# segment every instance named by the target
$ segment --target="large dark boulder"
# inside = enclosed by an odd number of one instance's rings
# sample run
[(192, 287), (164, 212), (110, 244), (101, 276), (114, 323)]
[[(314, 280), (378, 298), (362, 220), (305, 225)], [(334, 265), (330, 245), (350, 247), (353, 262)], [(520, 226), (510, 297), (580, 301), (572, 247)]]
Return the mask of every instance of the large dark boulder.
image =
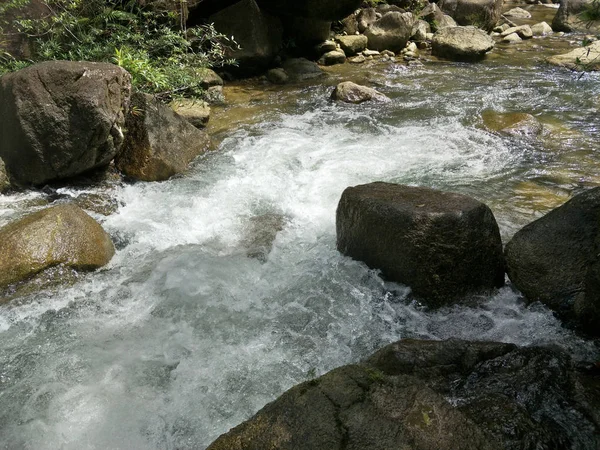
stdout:
[(331, 371), (319, 378), (297, 385), (263, 408), (253, 417), (217, 439), (207, 450), (289, 450), (340, 449), (401, 450), (448, 450), (593, 449), (600, 445), (600, 425), (595, 411), (598, 406), (598, 377), (575, 370), (568, 356), (559, 351), (542, 348), (520, 348), (510, 344), (486, 342), (403, 340), (383, 348), (362, 364), (345, 366)]
[(250, 75), (264, 71), (271, 63), (281, 47), (283, 32), (281, 22), (276, 18), (264, 13), (254, 0), (243, 0), (220, 11), (209, 17), (208, 21), (214, 24), (216, 30), (227, 36), (233, 36), (240, 47), (227, 50), (227, 56), (236, 59), (238, 63), (238, 71), (245, 75)]
[(478, 28), (458, 26), (443, 28), (436, 32), (432, 39), (432, 55), (452, 60), (461, 61), (475, 61), (483, 59), (490, 50), (494, 49), (494, 41), (490, 36)]
[(131, 90), (130, 76), (124, 69), (111, 64), (82, 62), (52, 61), (34, 65), (0, 78), (0, 154), (14, 183), (25, 185), (39, 185), (48, 181), (70, 177), (98, 167), (108, 165), (118, 152), (123, 142), (124, 113), (127, 109)]
[(377, 182), (348, 188), (343, 193), (337, 209), (337, 247), (344, 254), (364, 262), (370, 267), (380, 269), (385, 278), (409, 285), (414, 294), (433, 306), (443, 305), (465, 294), (502, 286), (504, 279), (504, 265), (501, 240), (497, 223), (490, 209), (484, 204), (467, 196), (425, 188)]
[(96, 221), (75, 205), (68, 204), (48, 208), (25, 217), (0, 229), (0, 288), (29, 278), (46, 269), (61, 265), (80, 270), (92, 270), (107, 264), (114, 254), (113, 244), (109, 236)]
[(587, 9), (592, 7), (593, 0), (560, 0), (560, 4), (556, 14), (553, 19), (552, 24), (552, 29), (556, 32), (565, 32), (580, 31), (589, 32), (588, 28), (592, 25), (578, 16), (578, 15)]
[(357, 9), (361, 4), (363, 0), (257, 0), (258, 4), (264, 9), (277, 15), (286, 16), (294, 16), (317, 19), (327, 21), (341, 20)]
[(127, 130), (126, 139), (121, 153), (115, 160), (117, 168), (125, 175), (137, 180), (148, 181), (158, 181), (165, 180), (176, 174), (184, 172), (192, 160), (209, 149), (210, 139), (206, 133), (198, 129), (167, 106), (161, 103), (149, 95), (138, 93), (132, 96), (132, 113), (128, 115), (126, 124)]
[(412, 28), (416, 20), (412, 13), (389, 12), (383, 15), (380, 19), (373, 23), (366, 29), (364, 34), (368, 39), (367, 45), (369, 49), (380, 51), (387, 50), (398, 52), (405, 47), (412, 33)]
[(489, 31), (493, 29), (500, 18), (502, 12), (503, 0), (440, 0), (437, 4), (443, 12), (449, 15), (461, 26), (474, 26)]
[(505, 251), (507, 270), (510, 279), (529, 301), (540, 301), (552, 309), (568, 323), (596, 335), (600, 335), (600, 274), (598, 269), (600, 262), (600, 188), (595, 188), (576, 196), (565, 204), (521, 229), (506, 246)]

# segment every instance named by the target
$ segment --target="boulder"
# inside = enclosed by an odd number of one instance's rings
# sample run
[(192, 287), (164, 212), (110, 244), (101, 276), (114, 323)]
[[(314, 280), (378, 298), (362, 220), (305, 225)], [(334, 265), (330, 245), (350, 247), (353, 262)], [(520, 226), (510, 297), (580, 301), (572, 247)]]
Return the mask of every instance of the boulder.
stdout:
[(415, 19), (412, 13), (389, 12), (375, 22), (365, 31), (365, 35), (368, 39), (368, 48), (374, 50), (382, 51), (383, 50), (389, 50), (397, 52), (404, 48), (412, 33), (412, 29)]
[(600, 70), (600, 41), (594, 41), (594, 42), (584, 47), (578, 48), (568, 53), (549, 57), (545, 60), (551, 64), (567, 68), (572, 70), (583, 71), (595, 71)]
[(0, 157), (0, 194), (10, 189), (11, 185), (10, 180), (7, 173), (6, 172), (4, 163), (2, 159)]
[(503, 0), (440, 0), (438, 3), (439, 8), (445, 13), (451, 16), (459, 25), (464, 26), (471, 25), (485, 30), (490, 31), (495, 27), (502, 13)]
[(431, 30), (429, 23), (424, 20), (420, 19), (414, 23), (411, 33), (411, 39), (414, 39), (416, 41), (425, 41), (428, 34)]
[(353, 13), (340, 21), (341, 28), (341, 32), (350, 35), (354, 35), (360, 32), (359, 31), (357, 15)]
[(595, 188), (578, 195), (563, 205), (521, 229), (506, 246), (505, 253), (509, 278), (529, 302), (540, 301), (553, 310), (570, 325), (577, 327), (600, 337), (600, 298), (597, 294), (600, 281), (598, 269), (600, 258), (599, 248), (600, 242), (600, 188)]
[(541, 22), (531, 26), (532, 32), (534, 36), (543, 36), (554, 33), (553, 32), (552, 27), (545, 22)]
[(331, 40), (327, 40), (321, 43), (320, 43), (315, 46), (315, 50), (316, 54), (320, 56), (326, 53), (331, 51), (335, 51), (337, 49), (337, 45), (335, 41)]
[(228, 49), (226, 56), (237, 60), (239, 65), (237, 71), (241, 71), (243, 75), (251, 75), (264, 71), (271, 63), (282, 46), (283, 29), (281, 23), (278, 19), (263, 13), (254, 0), (243, 0), (224, 9), (209, 17), (209, 22), (213, 23), (216, 30), (228, 36), (233, 36), (240, 47)]
[(491, 110), (485, 110), (482, 114), (483, 123), (486, 128), (492, 131), (512, 136), (533, 138), (541, 135), (544, 129), (543, 125), (532, 115), (527, 113), (501, 113)]
[(330, 97), (334, 100), (357, 104), (367, 101), (387, 102), (391, 101), (388, 97), (371, 88), (363, 86), (347, 81), (338, 84)]
[(469, 293), (488, 290), (504, 285), (504, 264), (499, 229), (491, 210), (484, 204), (467, 196), (424, 188), (377, 182), (348, 188), (343, 193), (337, 209), (337, 247), (340, 252), (381, 271), (385, 278), (408, 285), (416, 296), (432, 306), (441, 306)]
[(450, 16), (446, 14), (443, 14), (439, 22), (436, 23), (434, 27), (436, 31), (445, 28), (450, 27), (454, 27), (458, 26), (455, 20)]
[(519, 7), (516, 7), (509, 10), (503, 14), (504, 16), (509, 17), (515, 19), (527, 19), (531, 18), (531, 13)]
[(285, 84), (289, 81), (289, 77), (285, 70), (281, 68), (275, 68), (267, 71), (267, 79), (272, 83), (281, 85)]
[(332, 21), (326, 21), (315, 18), (308, 18), (292, 16), (286, 16), (281, 18), (284, 28), (284, 38), (293, 42), (296, 50), (302, 52), (311, 50), (316, 45), (330, 38)]
[(363, 35), (354, 35), (344, 36), (340, 35), (336, 36), (336, 40), (339, 44), (341, 48), (347, 56), (354, 56), (366, 49), (368, 41), (367, 37)]
[(363, 55), (362, 54), (352, 57), (350, 57), (346, 60), (350, 63), (357, 64), (361, 64), (366, 62), (366, 57)]
[(556, 32), (589, 31), (586, 28), (588, 24), (577, 16), (591, 6), (593, 0), (560, 0), (560, 5), (552, 22), (552, 29)]
[(370, 27), (374, 23), (378, 20), (377, 15), (375, 8), (365, 8), (361, 9), (357, 16), (358, 30), (360, 33), (364, 33), (366, 29)]
[(437, 27), (439, 23), (442, 19), (445, 14), (441, 10), (436, 3), (430, 3), (426, 6), (419, 12), (418, 17), (433, 26)]
[(184, 172), (192, 160), (209, 149), (210, 140), (205, 132), (199, 130), (182, 117), (177, 114), (170, 108), (157, 101), (150, 95), (138, 93), (132, 96), (132, 109), (135, 113), (129, 114), (126, 124), (128, 130), (122, 152), (115, 160), (117, 168), (125, 175), (137, 180), (148, 181), (158, 181), (165, 180), (176, 174)]
[(509, 35), (514, 33), (518, 35), (522, 39), (529, 39), (533, 37), (533, 33), (531, 27), (528, 25), (520, 25), (522, 26), (512, 27), (508, 28), (500, 34), (501, 37), (505, 37)]
[(506, 43), (515, 43), (522, 42), (522, 41), (521, 37), (516, 33), (514, 32), (504, 36), (501, 40), (501, 42)]
[(282, 65), (283, 68), (292, 81), (302, 81), (309, 80), (321, 77), (325, 75), (322, 69), (315, 62), (302, 58), (291, 58), (284, 61)]
[(200, 129), (205, 128), (210, 118), (210, 107), (206, 102), (192, 99), (177, 99), (171, 103), (172, 109), (180, 116), (184, 118), (194, 126)]
[(484, 58), (487, 52), (491, 51), (494, 46), (494, 42), (492, 38), (484, 32), (474, 27), (450, 27), (439, 30), (434, 35), (432, 41), (432, 55), (453, 60), (466, 61), (478, 60)]
[(48, 208), (27, 216), (0, 229), (0, 287), (4, 287), (27, 279), (46, 269), (60, 265), (80, 270), (92, 270), (107, 264), (114, 254), (114, 247), (109, 236), (96, 221), (75, 205), (67, 204)]
[(558, 350), (538, 347), (520, 348), (511, 344), (487, 342), (447, 341), (422, 341), (406, 339), (384, 347), (362, 363), (340, 367), (318, 378), (297, 385), (263, 408), (253, 417), (221, 436), (209, 446), (208, 450), (276, 449), (283, 450), (343, 449), (454, 450), (509, 450), (529, 448), (550, 448), (595, 449), (600, 445), (600, 427), (598, 420), (597, 376), (574, 368), (568, 355)]
[(337, 50), (328, 52), (321, 56), (318, 62), (321, 65), (327, 66), (339, 64), (342, 64), (346, 62), (346, 57), (345, 53), (341, 50)]
[(279, 16), (293, 16), (317, 19), (327, 21), (341, 20), (359, 8), (363, 0), (257, 0), (260, 7)]
[(0, 155), (13, 182), (20, 185), (38, 185), (54, 180), (68, 178), (98, 167), (107, 166), (119, 151), (123, 142), (124, 111), (128, 109), (131, 87), (131, 76), (123, 69), (112, 64), (83, 62), (51, 61), (38, 64), (4, 76), (0, 80)]

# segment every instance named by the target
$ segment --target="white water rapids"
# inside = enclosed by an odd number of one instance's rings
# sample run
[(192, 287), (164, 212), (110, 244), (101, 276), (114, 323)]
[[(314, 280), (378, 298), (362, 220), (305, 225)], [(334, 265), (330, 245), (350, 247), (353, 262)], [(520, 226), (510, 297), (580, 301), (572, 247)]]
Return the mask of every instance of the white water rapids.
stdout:
[[(429, 312), (406, 301), (407, 287), (384, 282), (363, 264), (340, 255), (335, 248), (335, 209), (344, 187), (379, 180), (429, 186), (467, 193), (493, 206), (505, 238), (537, 215), (511, 210), (512, 181), (540, 175), (557, 161), (535, 145), (500, 137), (474, 126), (474, 115), (484, 107), (515, 108), (516, 103), (535, 111), (556, 111), (565, 122), (578, 113), (577, 120), (596, 113), (583, 87), (598, 96), (597, 79), (548, 70), (542, 75), (528, 70), (526, 83), (518, 68), (497, 75), (490, 69), (456, 66), (431, 70), (390, 70), (380, 88), (395, 101), (386, 107), (335, 105), (326, 100), (330, 88), (318, 86), (298, 90), (298, 103), (291, 107), (266, 106), (261, 122), (229, 132), (217, 151), (201, 159), (189, 174), (163, 183), (139, 183), (114, 187), (121, 208), (109, 217), (96, 216), (117, 243), (118, 253), (107, 268), (84, 276), (72, 287), (38, 293), (0, 307), (0, 449), (201, 449), (293, 385), (338, 366), (360, 360), (378, 348), (402, 337), (484, 339), (529, 344), (557, 344), (583, 359), (598, 350), (562, 327), (549, 311), (538, 305), (527, 307), (509, 286), (477, 304)], [(263, 217), (278, 217), (282, 226), (265, 261), (246, 256), (253, 222)], [(6, 222), (16, 214), (11, 204), (32, 193), (0, 202), (0, 222)], [(581, 123), (579, 146), (593, 138)], [(453, 88), (442, 87), (446, 76), (455, 76)], [(63, 193), (77, 195), (76, 190), (62, 189)]]

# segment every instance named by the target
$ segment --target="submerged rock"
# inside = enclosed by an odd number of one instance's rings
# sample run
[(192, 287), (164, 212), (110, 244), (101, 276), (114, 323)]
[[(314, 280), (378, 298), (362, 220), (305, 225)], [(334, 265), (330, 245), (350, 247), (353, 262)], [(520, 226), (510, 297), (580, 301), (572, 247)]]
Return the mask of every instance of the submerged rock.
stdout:
[(123, 142), (124, 111), (128, 108), (131, 86), (131, 77), (125, 70), (112, 64), (83, 62), (51, 61), (38, 64), (4, 76), (0, 80), (0, 155), (13, 182), (22, 185), (38, 185), (50, 181), (74, 176), (98, 167), (107, 166), (119, 151)]
[(592, 334), (600, 336), (600, 256), (598, 252), (598, 246), (600, 242), (600, 188), (595, 188), (578, 195), (563, 205), (520, 230), (505, 247), (507, 270), (510, 279), (525, 296), (529, 302), (540, 301), (553, 310), (569, 324), (580, 328)]
[(579, 30), (584, 31), (589, 30), (591, 24), (579, 17), (579, 14), (591, 7), (593, 0), (560, 0), (560, 6), (552, 22), (552, 29), (557, 32), (570, 32)]
[(511, 450), (525, 448), (526, 443), (535, 443), (536, 448), (563, 448), (594, 449), (600, 445), (600, 427), (595, 410), (598, 406), (598, 378), (575, 370), (568, 356), (560, 351), (542, 348), (519, 348), (511, 344), (486, 342), (402, 340), (381, 349), (362, 364), (343, 366), (313, 380), (297, 385), (263, 408), (255, 416), (221, 436), (207, 450), (277, 449), (282, 450), (346, 449), (477, 450)]
[(600, 41), (596, 41), (586, 46), (576, 49), (568, 53), (549, 57), (546, 61), (551, 64), (577, 71), (595, 71), (600, 70)]
[(415, 19), (412, 13), (389, 12), (375, 22), (365, 31), (365, 35), (368, 39), (368, 48), (374, 50), (380, 51), (385, 50), (390, 50), (396, 52), (405, 47), (412, 33), (412, 29)]
[(342, 253), (365, 263), (370, 267), (380, 269), (386, 278), (410, 286), (414, 294), (432, 306), (444, 305), (470, 293), (493, 289), (504, 284), (504, 265), (501, 239), (497, 223), (490, 209), (484, 204), (467, 196), (424, 188), (377, 182), (348, 188), (343, 193), (338, 206), (336, 221), (338, 250)]
[(115, 161), (118, 169), (127, 176), (141, 181), (158, 181), (165, 180), (176, 174), (184, 172), (192, 160), (209, 149), (210, 139), (206, 133), (197, 129), (182, 117), (178, 115), (170, 108), (162, 104), (149, 95), (139, 93), (132, 96), (132, 112), (128, 117), (126, 125), (128, 130), (122, 152)]
[(525, 113), (502, 113), (491, 110), (485, 110), (482, 114), (483, 123), (485, 127), (492, 131), (514, 136), (529, 137), (537, 137), (543, 132), (544, 127), (533, 115)]
[(390, 100), (388, 97), (371, 88), (359, 85), (350, 81), (339, 83), (334, 90), (331, 96), (332, 99), (350, 103), (358, 104), (366, 101), (389, 102)]
[(434, 34), (432, 41), (432, 55), (453, 60), (464, 61), (462, 60), (470, 61), (483, 59), (487, 52), (491, 51), (494, 46), (494, 42), (492, 38), (484, 32), (474, 27), (461, 27), (444, 28), (438, 31)]
[(242, 244), (246, 249), (247, 257), (255, 258), (262, 262), (266, 261), (271, 250), (277, 235), (284, 227), (287, 220), (285, 216), (281, 214), (271, 213), (261, 215), (252, 217), (248, 223)]
[(107, 264), (114, 254), (114, 246), (109, 236), (96, 221), (75, 205), (69, 204), (48, 208), (25, 217), (0, 229), (0, 288), (29, 278), (46, 269), (60, 265), (80, 270), (92, 270)]

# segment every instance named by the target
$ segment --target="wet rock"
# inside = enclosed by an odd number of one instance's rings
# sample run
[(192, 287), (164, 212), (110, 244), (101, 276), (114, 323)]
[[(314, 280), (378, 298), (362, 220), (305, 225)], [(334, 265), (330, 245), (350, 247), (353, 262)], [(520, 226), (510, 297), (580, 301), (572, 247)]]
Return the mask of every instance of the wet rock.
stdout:
[(411, 286), (414, 294), (432, 306), (441, 306), (469, 293), (492, 289), (503, 285), (504, 275), (502, 248), (498, 226), (490, 209), (484, 204), (464, 195), (428, 189), (377, 182), (345, 189), (338, 206), (336, 223), (338, 251), (365, 263), (370, 267), (380, 269), (385, 278)]
[(411, 39), (418, 41), (424, 41), (427, 39), (427, 35), (431, 30), (429, 23), (424, 20), (419, 19), (421, 20), (417, 20), (413, 26), (411, 33)]
[(13, 183), (21, 185), (38, 185), (50, 181), (74, 176), (94, 168), (107, 166), (119, 151), (123, 142), (124, 111), (128, 108), (131, 86), (131, 77), (125, 70), (112, 64), (62, 61), (51, 61), (38, 64), (4, 76), (0, 80), (0, 154)]
[(454, 19), (458, 25), (465, 26), (474, 26), (482, 29), (486, 31), (491, 31), (499, 20), (502, 12), (503, 0), (440, 0), (438, 3), (439, 8), (446, 14), (450, 15)]
[(552, 22), (552, 29), (556, 32), (570, 32), (579, 30), (583, 31), (587, 29), (587, 23), (577, 16), (587, 9), (592, 4), (592, 0), (560, 0), (560, 6)]
[(536, 24), (531, 27), (533, 35), (536, 36), (543, 36), (554, 33), (553, 32), (552, 27), (548, 24), (545, 22), (541, 22)]
[(336, 40), (340, 45), (345, 54), (349, 56), (354, 56), (366, 49), (368, 41), (367, 37), (363, 35), (352, 35), (350, 36), (336, 36)]
[(107, 193), (84, 193), (77, 196), (74, 200), (76, 205), (85, 210), (106, 216), (114, 214), (119, 209), (119, 202)]
[(360, 33), (364, 33), (366, 29), (370, 27), (374, 23), (377, 21), (377, 16), (375, 8), (367, 8), (361, 9), (357, 17), (358, 25), (358, 29)]
[(383, 348), (361, 364), (340, 367), (316, 379), (297, 385), (259, 411), (255, 416), (221, 436), (207, 450), (277, 449), (281, 450), (346, 449), (479, 450), (510, 450), (523, 448), (524, 443), (532, 442), (540, 448), (556, 448), (555, 443), (559, 442), (561, 448), (593, 449), (600, 444), (598, 420), (594, 393), (598, 385), (597, 376), (574, 369), (569, 357), (560, 351), (538, 347), (520, 348), (510, 344), (487, 342), (403, 340)]
[(92, 270), (103, 266), (108, 263), (114, 254), (114, 249), (111, 239), (98, 223), (75, 205), (66, 204), (48, 208), (25, 217), (0, 229), (0, 288), (27, 279), (44, 270), (55, 266), (62, 265), (79, 270)]
[(501, 37), (505, 37), (510, 35), (514, 33), (518, 35), (522, 39), (529, 39), (533, 37), (533, 33), (531, 28), (528, 24), (516, 27), (511, 27), (507, 29), (500, 34)]
[(569, 324), (580, 328), (595, 335), (600, 335), (600, 297), (596, 295), (600, 284), (600, 274), (597, 269), (600, 259), (598, 248), (600, 241), (600, 188), (595, 188), (576, 196), (568, 202), (520, 230), (506, 246), (505, 252), (508, 274), (512, 282), (525, 296), (528, 301), (540, 301), (552, 309)]
[(430, 3), (426, 6), (419, 12), (418, 17), (431, 25), (435, 25), (437, 30), (438, 24), (443, 20), (444, 12), (440, 9), (436, 3)]
[(527, 137), (536, 137), (542, 134), (544, 127), (533, 115), (525, 113), (501, 113), (491, 110), (487, 110), (482, 113), (483, 122), (485, 127), (492, 131), (514, 136)]
[(321, 77), (325, 75), (323, 71), (315, 62), (302, 58), (292, 58), (284, 61), (282, 65), (283, 68), (292, 81), (300, 81), (309, 80)]
[(4, 163), (2, 159), (0, 157), (0, 194), (10, 189), (11, 185), (8, 175), (6, 172)]
[(366, 101), (389, 102), (390, 100), (388, 97), (371, 88), (359, 85), (349, 81), (345, 82), (339, 83), (334, 90), (331, 96), (332, 99), (349, 103), (359, 104)]
[(531, 13), (519, 7), (515, 7), (504, 13), (504, 16), (509, 17), (515, 19), (527, 19), (531, 18)]
[(516, 33), (511, 33), (509, 34), (504, 36), (501, 41), (504, 43), (515, 43), (522, 42), (522, 40), (520, 36)]
[(278, 15), (282, 15), (310, 18), (314, 18), (331, 21), (336, 20), (340, 20), (347, 16), (360, 7), (361, 0), (258, 0), (259, 5), (266, 10)]
[(319, 44), (315, 47), (315, 51), (319, 56), (331, 51), (335, 51), (337, 48), (336, 42), (335, 42), (331, 40), (327, 40)]
[(365, 31), (365, 35), (368, 39), (368, 48), (374, 50), (382, 51), (383, 50), (390, 50), (396, 52), (404, 48), (412, 33), (412, 29), (415, 19), (411, 13), (390, 12), (386, 14), (380, 19), (375, 22)]
[(165, 180), (176, 174), (184, 172), (192, 160), (208, 150), (210, 141), (206, 133), (197, 129), (167, 106), (162, 104), (149, 95), (140, 93), (132, 95), (132, 109), (133, 113), (128, 116), (126, 126), (128, 130), (122, 152), (115, 161), (118, 169), (127, 176), (137, 180), (148, 181), (158, 181)]
[(252, 217), (249, 221), (242, 244), (246, 249), (248, 257), (255, 258), (262, 262), (266, 261), (271, 250), (277, 235), (284, 227), (287, 221), (284, 215), (273, 213), (270, 213)]
[(444, 28), (451, 27), (456, 27), (457, 25), (456, 21), (450, 16), (445, 14), (441, 17), (441, 20), (436, 25), (435, 29), (436, 31)]
[(342, 64), (346, 62), (346, 57), (345, 53), (341, 50), (336, 50), (323, 54), (318, 62), (321, 65), (329, 66), (331, 65)]
[(551, 64), (567, 68), (572, 70), (583, 71), (595, 71), (600, 70), (600, 41), (596, 41), (586, 46), (576, 49), (568, 53), (554, 56), (547, 58), (546, 61)]
[(227, 57), (236, 59), (239, 65), (236, 70), (245, 75), (251, 75), (261, 72), (269, 66), (280, 49), (282, 44), (283, 29), (279, 20), (271, 16), (264, 14), (254, 0), (242, 0), (228, 7), (209, 17), (208, 21), (214, 24), (216, 30), (228, 36), (234, 36), (240, 48), (232, 48), (227, 50)]
[(445, 28), (436, 32), (432, 39), (432, 55), (453, 60), (465, 60), (469, 61), (481, 59), (485, 57), (486, 53), (492, 50), (494, 46), (494, 42), (492, 38), (484, 32), (474, 27), (460, 27)]
[(206, 102), (192, 99), (177, 99), (170, 104), (171, 108), (180, 116), (184, 118), (195, 127), (201, 129), (205, 128), (210, 118), (210, 107)]
[(349, 35), (354, 35), (359, 33), (359, 28), (356, 14), (352, 13), (341, 21), (341, 31)]
[(281, 85), (285, 84), (289, 81), (289, 77), (285, 70), (281, 68), (277, 68), (267, 71), (267, 79), (272, 83)]

